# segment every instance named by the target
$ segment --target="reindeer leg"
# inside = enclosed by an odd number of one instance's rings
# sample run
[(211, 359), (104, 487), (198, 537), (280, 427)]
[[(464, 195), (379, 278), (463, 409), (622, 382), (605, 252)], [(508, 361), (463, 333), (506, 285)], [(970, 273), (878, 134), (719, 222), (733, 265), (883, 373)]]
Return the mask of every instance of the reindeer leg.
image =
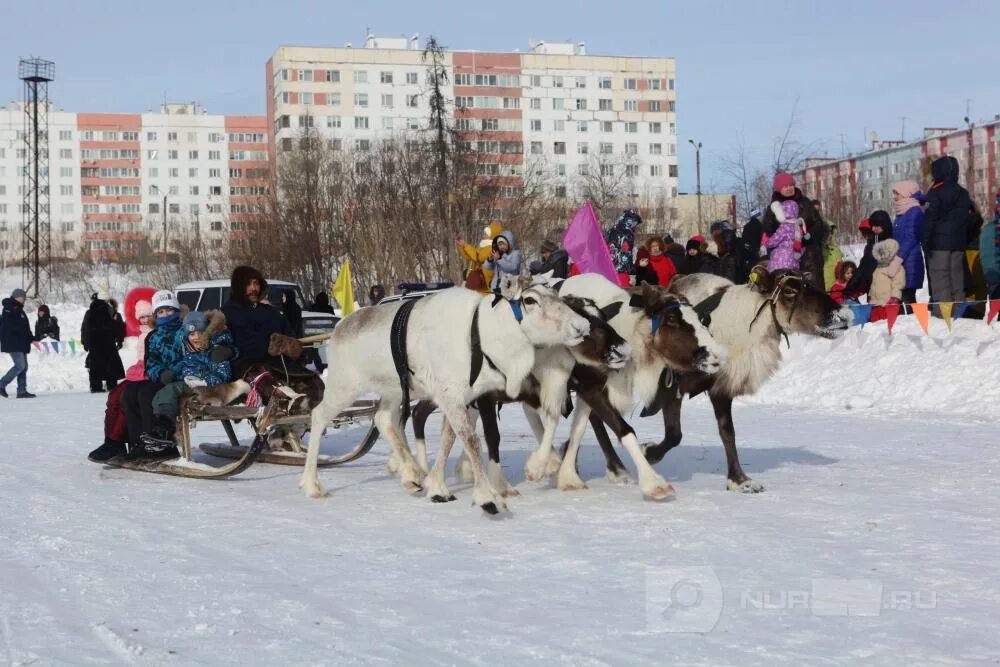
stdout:
[(455, 431), (448, 420), (444, 419), (442, 423), (440, 448), (433, 467), (425, 481), (427, 490), (427, 496), (432, 502), (439, 503), (454, 501), (455, 497), (448, 488), (445, 480), (448, 458), (456, 437)]
[(757, 493), (764, 490), (764, 486), (754, 481), (745, 474), (740, 463), (735, 440), (735, 430), (732, 415), (732, 398), (727, 396), (718, 396), (710, 394), (709, 398), (713, 406), (718, 425), (719, 433), (726, 452), (728, 469), (727, 478), (727, 490), (745, 493)]
[(589, 419), (590, 424), (596, 436), (601, 450), (605, 457), (607, 470), (606, 475), (609, 481), (616, 484), (627, 484), (632, 481), (630, 474), (618, 455), (609, 437), (604, 423), (597, 415), (592, 413)]
[(529, 455), (525, 465), (525, 478), (530, 481), (541, 481), (549, 472), (550, 460), (553, 455), (558, 456), (553, 447), (555, 437), (556, 425), (547, 415), (544, 419), (530, 407), (524, 406), (525, 415), (535, 415), (529, 418), (529, 424), (536, 420), (542, 425), (542, 430), (538, 448)]
[[(469, 461), (466, 451), (464, 447), (455, 467), (455, 476), (462, 482), (471, 484), (474, 480), (474, 475), (471, 466), (471, 461)], [(468, 413), (474, 428), (479, 418), (479, 408), (475, 407), (468, 407)], [(481, 398), (472, 405), (479, 405)]]
[(476, 504), (489, 514), (496, 514), (502, 510), (506, 510), (506, 506), (499, 495), (489, 482), (482, 462), (480, 441), (474, 425), (464, 406), (445, 405), (439, 404), (445, 416), (463, 442), (474, 476), (474, 486), (473, 497)]
[(480, 410), (479, 415), (482, 421), (487, 448), (489, 461), (487, 470), (490, 483), (504, 498), (521, 495), (509, 482), (502, 471), (499, 454), (500, 442), (500, 435), (497, 410), (497, 401), (481, 397), (479, 401)]
[(322, 437), (329, 420), (337, 415), (350, 405), (357, 393), (355, 388), (346, 378), (343, 382), (327, 387), (319, 404), (312, 410), (308, 452), (299, 485), (304, 491), (308, 497), (316, 498), (326, 496), (327, 492), (321, 486), (318, 479), (318, 459)]
[(373, 420), (376, 426), (389, 442), (399, 463), (401, 483), (408, 491), (415, 492), (422, 489), (421, 482), (423, 475), (418, 466), (407, 443), (405, 433), (400, 426), (401, 411), (400, 402), (384, 396), (380, 403), (380, 407)]
[(573, 415), (570, 436), (557, 477), (557, 486), (560, 490), (567, 491), (583, 490), (588, 488), (578, 474), (577, 460), (580, 446), (588, 424), (588, 419), (591, 414), (591, 407), (583, 400), (578, 400)]
[(655, 464), (662, 460), (666, 453), (680, 444), (682, 439), (681, 422), (681, 409), (683, 401), (683, 396), (679, 396), (661, 388), (660, 393), (669, 394), (663, 396), (661, 402), (664, 427), (664, 439), (658, 444), (648, 443), (643, 445), (643, 450), (646, 460), (651, 464)]
[(426, 423), (430, 415), (436, 410), (437, 406), (431, 401), (419, 401), (412, 411), (412, 419), (417, 455), (417, 462), (423, 472), (427, 474), (430, 470), (427, 452), (427, 448), (425, 436), (425, 431)]

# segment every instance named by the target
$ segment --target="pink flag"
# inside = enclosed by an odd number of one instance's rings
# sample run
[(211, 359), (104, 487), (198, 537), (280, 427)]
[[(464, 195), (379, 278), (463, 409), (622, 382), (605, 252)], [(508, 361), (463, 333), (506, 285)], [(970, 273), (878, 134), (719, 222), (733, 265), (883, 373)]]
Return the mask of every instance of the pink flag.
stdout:
[(562, 242), (567, 253), (582, 273), (598, 273), (614, 283), (618, 284), (618, 277), (613, 265), (608, 247), (590, 202), (588, 201), (576, 212), (563, 237)]

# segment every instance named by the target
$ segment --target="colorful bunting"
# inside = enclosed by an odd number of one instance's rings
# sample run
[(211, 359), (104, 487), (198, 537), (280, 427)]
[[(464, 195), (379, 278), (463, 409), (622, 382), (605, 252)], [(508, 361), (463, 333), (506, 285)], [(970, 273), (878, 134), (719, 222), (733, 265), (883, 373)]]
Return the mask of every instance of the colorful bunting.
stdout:
[(885, 305), (885, 310), (888, 328), (888, 332), (891, 336), (894, 324), (896, 321), (899, 314), (901, 305), (898, 303), (894, 303)]
[(68, 342), (70, 349), (72, 354), (75, 354), (75, 346), (76, 348), (75, 341), (71, 338)]
[(987, 325), (992, 324), (993, 319), (1000, 313), (1000, 299), (994, 299), (989, 302), (989, 307), (987, 315)]
[(975, 303), (979, 303), (972, 301), (965, 301), (961, 302), (957, 302), (955, 310), (953, 317), (957, 320), (962, 318), (969, 307)]
[(913, 303), (911, 306), (916, 317), (921, 327), (925, 334), (929, 334), (929, 322), (928, 303)]
[(853, 324), (862, 326), (870, 322), (873, 306), (870, 304), (850, 304), (849, 307), (852, 311), (854, 315)]
[(946, 324), (949, 331), (952, 331), (952, 313), (955, 302), (942, 302), (937, 305), (939, 305), (940, 313)]
[(32, 346), (36, 349), (40, 351), (42, 351), (42, 347), (40, 343), (37, 341), (32, 341)]

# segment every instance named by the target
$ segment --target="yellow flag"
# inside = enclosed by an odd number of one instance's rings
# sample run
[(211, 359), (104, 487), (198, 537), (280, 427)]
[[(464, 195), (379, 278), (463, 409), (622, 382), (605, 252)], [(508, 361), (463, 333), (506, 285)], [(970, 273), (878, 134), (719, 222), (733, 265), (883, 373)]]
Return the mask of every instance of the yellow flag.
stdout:
[(945, 302), (939, 304), (940, 313), (946, 324), (949, 331), (952, 329), (952, 314), (954, 303), (952, 302)]
[(349, 260), (345, 260), (332, 289), (332, 294), (341, 307), (341, 316), (347, 316), (355, 311), (350, 269)]

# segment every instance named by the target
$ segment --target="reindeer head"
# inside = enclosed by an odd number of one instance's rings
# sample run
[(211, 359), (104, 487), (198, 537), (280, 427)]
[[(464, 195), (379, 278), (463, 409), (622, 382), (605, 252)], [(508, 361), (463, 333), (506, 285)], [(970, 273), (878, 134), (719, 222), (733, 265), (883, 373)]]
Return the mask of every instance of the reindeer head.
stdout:
[(644, 285), (631, 291), (630, 306), (640, 308), (650, 321), (653, 349), (664, 361), (667, 366), (684, 371), (699, 371), (705, 373), (717, 373), (727, 358), (727, 350), (710, 335), (707, 328), (700, 321), (697, 314), (687, 302), (657, 287)]
[(625, 366), (631, 356), (631, 346), (608, 322), (621, 310), (622, 302), (613, 302), (603, 308), (598, 308), (593, 300), (574, 296), (567, 296), (562, 299), (573, 311), (587, 319), (590, 324), (590, 332), (579, 345), (569, 349), (578, 363), (593, 366), (600, 366), (616, 370)]
[(579, 345), (590, 332), (590, 324), (586, 318), (576, 313), (562, 301), (554, 290), (543, 286), (530, 286), (530, 280), (516, 277), (503, 277), (500, 282), (500, 296), (509, 302), (509, 306), (496, 302), (495, 307), (511, 307), (519, 318), (523, 333), (535, 346), (544, 347), (557, 345), (574, 346)]
[[(757, 266), (750, 275), (750, 285), (768, 299), (767, 304), (771, 309), (770, 316), (781, 330), (832, 339), (838, 337), (848, 329), (853, 317), (849, 308), (840, 306), (829, 296), (808, 283), (801, 272), (790, 270), (767, 271)], [(762, 313), (761, 317), (768, 316)]]

